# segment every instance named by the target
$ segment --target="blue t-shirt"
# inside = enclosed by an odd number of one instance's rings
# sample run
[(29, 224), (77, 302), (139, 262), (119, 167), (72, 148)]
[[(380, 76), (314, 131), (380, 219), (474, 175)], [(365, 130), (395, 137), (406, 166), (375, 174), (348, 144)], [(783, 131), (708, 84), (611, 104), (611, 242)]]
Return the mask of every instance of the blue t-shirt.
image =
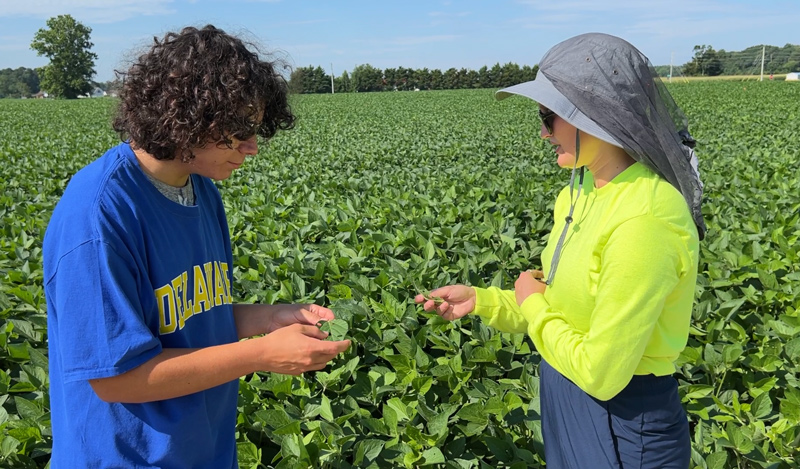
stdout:
[(142, 404), (107, 403), (98, 398), (87, 380), (120, 375), (152, 359), (165, 348), (200, 348), (238, 341), (232, 309), (231, 288), (232, 253), (227, 222), (219, 192), (209, 178), (192, 175), (197, 204), (188, 208), (168, 199), (157, 190), (142, 171), (129, 145), (124, 142), (78, 172), (70, 181), (49, 222), (43, 245), (45, 288), (48, 311), (50, 396), (53, 444), (51, 465), (53, 469), (88, 467), (163, 468), (237, 468), (235, 434), (238, 380), (187, 396)]

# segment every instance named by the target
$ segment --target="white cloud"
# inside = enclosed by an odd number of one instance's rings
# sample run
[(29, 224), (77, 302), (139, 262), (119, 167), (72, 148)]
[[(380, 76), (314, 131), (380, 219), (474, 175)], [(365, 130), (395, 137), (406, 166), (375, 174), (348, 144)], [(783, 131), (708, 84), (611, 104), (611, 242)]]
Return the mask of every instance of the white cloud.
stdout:
[(173, 0), (18, 0), (11, 2), (5, 2), (0, 12), (0, 17), (29, 16), (47, 18), (63, 14), (69, 14), (75, 16), (78, 21), (93, 23), (111, 23), (125, 20), (133, 17), (142, 16), (168, 15), (175, 12), (169, 6)]

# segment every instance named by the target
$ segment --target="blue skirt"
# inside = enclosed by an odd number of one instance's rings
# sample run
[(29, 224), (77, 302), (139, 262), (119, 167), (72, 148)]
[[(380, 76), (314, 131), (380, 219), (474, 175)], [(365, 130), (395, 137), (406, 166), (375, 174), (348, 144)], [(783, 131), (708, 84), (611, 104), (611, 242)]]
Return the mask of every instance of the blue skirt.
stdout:
[(690, 462), (690, 440), (687, 416), (681, 404), (676, 381), (672, 376), (657, 377), (653, 375), (635, 376), (627, 387), (609, 401), (601, 401), (590, 396), (542, 360), (540, 367), (541, 412), (546, 466), (550, 469), (688, 469)]

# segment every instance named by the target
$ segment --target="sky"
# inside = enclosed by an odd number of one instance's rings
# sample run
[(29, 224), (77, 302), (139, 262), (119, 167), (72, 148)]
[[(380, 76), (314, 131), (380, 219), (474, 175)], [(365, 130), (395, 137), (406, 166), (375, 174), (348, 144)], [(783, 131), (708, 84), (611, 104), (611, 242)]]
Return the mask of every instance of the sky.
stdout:
[(256, 43), (293, 67), (320, 66), (337, 77), (363, 63), (379, 68), (403, 67), (447, 70), (451, 67), (473, 69), (511, 62), (534, 66), (550, 47), (567, 38), (584, 32), (603, 32), (622, 37), (636, 46), (656, 65), (683, 64), (692, 59), (694, 45), (709, 45), (718, 50), (737, 51), (756, 45), (800, 44), (800, 0), (484, 0), (374, 1), (263, 0), (0, 0), (0, 68), (35, 67), (47, 65), (47, 58), (38, 56), (29, 46), (37, 29), (46, 28), (46, 19), (68, 13), (91, 30), (92, 51), (97, 54), (95, 81), (113, 80), (115, 69), (125, 69), (125, 58), (146, 47), (157, 36), (188, 26), (211, 24)]

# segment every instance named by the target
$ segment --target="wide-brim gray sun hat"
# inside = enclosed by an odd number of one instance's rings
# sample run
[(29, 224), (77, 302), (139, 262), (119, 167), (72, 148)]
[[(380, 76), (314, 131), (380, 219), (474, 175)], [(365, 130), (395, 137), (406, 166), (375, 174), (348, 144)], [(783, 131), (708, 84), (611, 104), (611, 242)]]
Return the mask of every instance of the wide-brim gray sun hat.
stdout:
[(703, 186), (697, 168), (696, 155), (693, 150), (695, 142), (688, 130), (688, 119), (677, 105), (646, 56), (628, 42), (618, 37), (600, 33), (587, 33), (570, 38), (552, 47), (540, 61), (536, 79), (498, 91), (495, 96), (500, 100), (511, 94), (523, 95), (540, 103), (577, 128), (602, 140), (622, 148), (633, 158), (661, 176), (681, 192), (692, 214), (700, 239), (704, 237), (706, 229), (701, 210)]
[(513, 95), (520, 95), (531, 99), (554, 112), (560, 117), (573, 126), (606, 142), (621, 148), (624, 147), (621, 143), (584, 114), (553, 86), (543, 73), (538, 73), (535, 80), (522, 83), (497, 91), (495, 95), (496, 99), (501, 100)]

